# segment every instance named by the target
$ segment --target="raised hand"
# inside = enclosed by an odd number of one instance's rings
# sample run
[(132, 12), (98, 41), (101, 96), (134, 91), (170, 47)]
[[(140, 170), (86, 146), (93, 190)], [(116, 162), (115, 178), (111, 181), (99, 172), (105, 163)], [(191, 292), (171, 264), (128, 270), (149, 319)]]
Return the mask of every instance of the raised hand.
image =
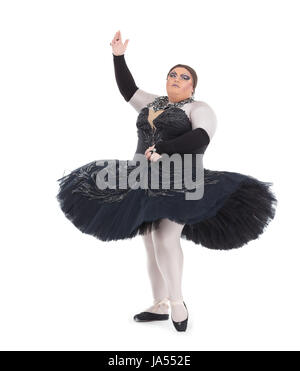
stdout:
[(112, 51), (114, 55), (119, 56), (117, 55), (122, 55), (125, 53), (128, 43), (129, 39), (127, 39), (123, 45), (122, 40), (120, 29), (119, 31), (117, 31), (113, 39), (110, 44), (112, 47)]

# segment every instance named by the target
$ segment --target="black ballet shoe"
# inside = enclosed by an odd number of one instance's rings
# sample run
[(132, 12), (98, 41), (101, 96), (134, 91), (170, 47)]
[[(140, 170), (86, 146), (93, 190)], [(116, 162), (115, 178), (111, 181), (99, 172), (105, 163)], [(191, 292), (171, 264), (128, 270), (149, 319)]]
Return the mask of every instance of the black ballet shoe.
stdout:
[[(168, 320), (169, 318), (169, 314), (162, 314), (145, 311), (138, 314), (134, 315), (133, 319), (138, 322), (144, 322), (157, 321)], [(155, 302), (155, 306), (159, 306), (163, 303), (166, 303), (167, 305), (167, 299), (164, 299), (160, 301), (156, 303)]]
[(149, 312), (142, 312), (138, 314), (137, 314), (133, 317), (135, 321), (140, 322), (158, 321), (163, 320), (168, 320), (169, 318), (169, 314), (161, 314)]
[[(172, 319), (173, 324), (176, 330), (181, 332), (186, 331), (188, 320), (188, 314), (187, 317), (185, 320), (177, 322)], [(182, 301), (170, 301), (171, 304), (178, 303), (182, 303)], [(187, 308), (185, 302), (183, 300), (183, 303), (187, 310)]]

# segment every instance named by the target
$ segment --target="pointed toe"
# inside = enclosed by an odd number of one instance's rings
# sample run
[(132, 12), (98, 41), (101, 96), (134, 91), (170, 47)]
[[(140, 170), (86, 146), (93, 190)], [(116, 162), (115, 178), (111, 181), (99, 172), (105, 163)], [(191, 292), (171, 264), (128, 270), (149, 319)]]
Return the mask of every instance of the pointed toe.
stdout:
[[(188, 314), (187, 317), (185, 320), (181, 321), (179, 321), (177, 322), (172, 319), (173, 324), (176, 330), (180, 332), (182, 332), (186, 331), (187, 327), (188, 319)], [(183, 303), (187, 310), (187, 308), (185, 302), (183, 302)]]
[(187, 326), (188, 318), (183, 321), (177, 322), (176, 322), (173, 320), (172, 319), (175, 328), (176, 328), (177, 331), (186, 331)]
[(160, 314), (149, 312), (141, 312), (141, 313), (134, 315), (133, 319), (137, 322), (144, 322), (157, 321), (168, 320), (169, 318), (169, 314)]

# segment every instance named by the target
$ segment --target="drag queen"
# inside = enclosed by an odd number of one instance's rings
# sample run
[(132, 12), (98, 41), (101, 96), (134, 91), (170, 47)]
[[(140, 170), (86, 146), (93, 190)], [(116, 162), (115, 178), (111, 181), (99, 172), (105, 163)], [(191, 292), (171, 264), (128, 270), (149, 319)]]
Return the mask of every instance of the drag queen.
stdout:
[[(78, 229), (103, 241), (130, 239), (140, 234), (146, 249), (147, 267), (152, 287), (153, 305), (132, 317), (138, 322), (169, 320), (168, 308), (170, 303), (172, 323), (177, 331), (185, 331), (188, 323), (188, 311), (182, 294), (183, 254), (180, 242), (181, 237), (210, 249), (228, 250), (241, 247), (260, 236), (270, 221), (275, 215), (277, 200), (270, 188), (272, 183), (259, 180), (249, 175), (234, 172), (210, 170), (203, 167), (202, 159), (205, 151), (214, 136), (217, 126), (216, 116), (209, 104), (194, 99), (195, 90), (197, 83), (197, 74), (190, 66), (178, 64), (171, 68), (167, 75), (166, 82), (167, 96), (151, 94), (137, 87), (125, 60), (124, 54), (128, 44), (128, 38), (123, 45), (119, 30), (111, 42), (116, 83), (122, 96), (138, 113), (136, 124), (138, 140), (137, 146), (133, 159), (125, 162), (117, 159), (93, 161), (74, 170), (58, 180), (60, 186), (57, 199), (64, 214)], [(178, 170), (177, 166), (163, 167), (171, 157), (183, 166)], [(193, 186), (182, 184), (186, 173), (191, 176)], [(151, 172), (158, 174), (158, 187), (151, 182)], [(164, 178), (168, 174), (169, 186), (165, 187)], [(178, 173), (180, 178), (182, 187), (178, 187)], [(107, 177), (113, 182), (107, 186)], [(127, 187), (121, 186), (125, 178)]]

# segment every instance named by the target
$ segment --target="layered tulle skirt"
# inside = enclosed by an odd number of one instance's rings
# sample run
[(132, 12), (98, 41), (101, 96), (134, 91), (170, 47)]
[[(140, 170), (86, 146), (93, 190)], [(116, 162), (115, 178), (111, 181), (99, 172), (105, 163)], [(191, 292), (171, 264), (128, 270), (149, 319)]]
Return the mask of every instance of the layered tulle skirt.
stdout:
[[(277, 200), (271, 189), (272, 183), (259, 180), (251, 176), (235, 172), (204, 169), (203, 174), (203, 196), (199, 199), (186, 199), (186, 190), (169, 189), (133, 188), (121, 188), (118, 182), (121, 178), (120, 174), (124, 167), (124, 161), (113, 159), (114, 160), (93, 161), (76, 169), (59, 179), (59, 189), (57, 197), (61, 209), (66, 217), (82, 232), (93, 236), (103, 241), (130, 239), (138, 235), (144, 234), (159, 228), (160, 220), (166, 218), (184, 225), (181, 237), (208, 248), (225, 250), (242, 247), (250, 241), (258, 238), (275, 215)], [(103, 189), (99, 188), (98, 177), (99, 171), (105, 169), (113, 175), (116, 181), (116, 187)], [(128, 174), (136, 170), (136, 165), (127, 165)], [(113, 168), (108, 165), (109, 161), (114, 161)]]

